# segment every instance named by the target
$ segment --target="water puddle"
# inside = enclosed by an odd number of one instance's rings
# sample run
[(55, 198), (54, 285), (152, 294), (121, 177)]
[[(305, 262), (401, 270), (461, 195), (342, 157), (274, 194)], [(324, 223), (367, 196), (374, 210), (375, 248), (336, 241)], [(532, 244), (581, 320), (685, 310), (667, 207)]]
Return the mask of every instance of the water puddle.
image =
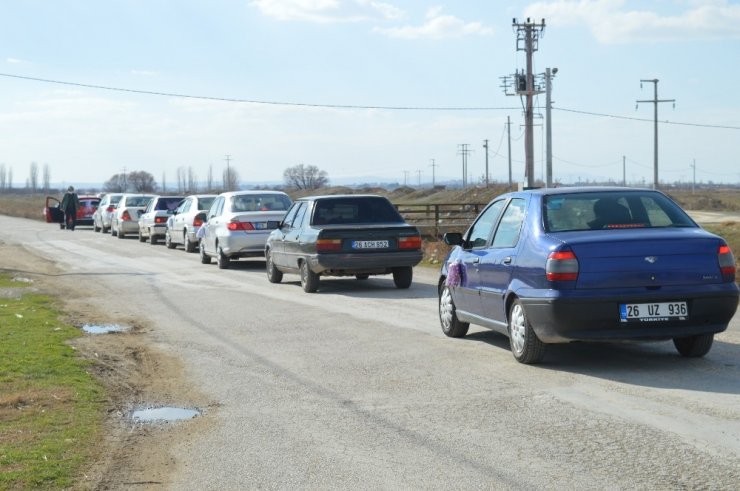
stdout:
[(92, 334), (104, 334), (116, 332), (123, 332), (129, 329), (127, 326), (115, 325), (116, 324), (98, 325), (86, 324), (81, 327), (84, 332)]
[(131, 417), (135, 420), (145, 422), (167, 422), (191, 419), (201, 414), (196, 410), (172, 407), (161, 407), (159, 408), (151, 408), (134, 411)]

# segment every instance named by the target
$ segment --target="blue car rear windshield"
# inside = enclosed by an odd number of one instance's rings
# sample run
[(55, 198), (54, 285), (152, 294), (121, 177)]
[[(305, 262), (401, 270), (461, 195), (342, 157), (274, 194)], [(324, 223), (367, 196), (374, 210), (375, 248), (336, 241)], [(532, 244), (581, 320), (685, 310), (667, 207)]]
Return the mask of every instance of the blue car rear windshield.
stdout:
[(546, 231), (551, 232), (615, 229), (670, 227), (692, 227), (696, 226), (687, 214), (677, 205), (661, 193), (649, 191), (610, 191), (606, 192), (584, 192), (568, 194), (560, 194), (545, 196), (543, 214)]

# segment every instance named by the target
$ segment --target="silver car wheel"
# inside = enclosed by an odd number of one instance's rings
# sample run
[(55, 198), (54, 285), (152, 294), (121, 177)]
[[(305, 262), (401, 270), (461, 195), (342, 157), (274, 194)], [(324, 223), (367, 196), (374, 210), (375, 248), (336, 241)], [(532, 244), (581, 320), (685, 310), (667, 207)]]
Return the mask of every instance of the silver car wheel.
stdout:
[(537, 363), (543, 360), (546, 348), (546, 345), (539, 338), (527, 319), (526, 310), (519, 299), (515, 299), (509, 311), (509, 334), (512, 353), (516, 360), (521, 363), (528, 364)]
[(450, 329), (452, 324), (454, 307), (451, 293), (448, 287), (444, 287), (439, 302), (439, 315), (443, 330), (447, 333)]
[(521, 305), (517, 304), (513, 306), (511, 313), (510, 329), (511, 345), (516, 355), (519, 355), (523, 352), (526, 341), (526, 327), (525, 323), (526, 321), (523, 309)]
[(467, 334), (469, 327), (469, 323), (460, 321), (457, 316), (454, 301), (450, 287), (443, 285), (439, 291), (438, 307), (439, 313), (440, 323), (443, 333), (447, 336), (455, 338), (463, 337)]

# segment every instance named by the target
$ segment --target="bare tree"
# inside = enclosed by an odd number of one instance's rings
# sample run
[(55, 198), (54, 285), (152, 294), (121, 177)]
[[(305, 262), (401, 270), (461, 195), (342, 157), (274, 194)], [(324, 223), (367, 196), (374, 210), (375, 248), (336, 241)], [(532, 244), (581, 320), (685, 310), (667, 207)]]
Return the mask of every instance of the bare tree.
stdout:
[(27, 182), (27, 186), (34, 192), (36, 192), (38, 188), (38, 164), (35, 162), (31, 162), (29, 172), (29, 178)]
[(293, 187), (299, 189), (317, 189), (326, 186), (329, 181), (327, 173), (315, 166), (311, 165), (307, 166), (301, 164), (285, 169), (283, 176), (285, 183), (288, 187)]
[(6, 167), (4, 163), (0, 163), (0, 190), (4, 190), (6, 188), (7, 172)]
[(126, 191), (126, 176), (123, 174), (115, 174), (104, 183), (104, 189), (108, 192), (114, 192), (118, 193)]
[(184, 167), (181, 166), (177, 168), (177, 172), (176, 176), (178, 193), (182, 195), (185, 191), (186, 185), (186, 180)]
[(223, 181), (224, 191), (232, 191), (237, 189), (238, 187), (239, 176), (237, 171), (232, 167), (227, 167), (223, 172)]
[(7, 189), (12, 189), (13, 185), (13, 171), (12, 166), (10, 166), (8, 172)]
[(213, 165), (211, 164), (210, 163), (208, 171), (206, 184), (207, 190), (207, 192), (213, 192), (214, 177), (213, 176)]
[(155, 192), (157, 188), (157, 185), (153, 175), (146, 171), (134, 171), (128, 174), (128, 182), (136, 192)]
[(43, 188), (45, 192), (48, 192), (50, 188), (50, 169), (48, 163), (43, 164)]
[(192, 194), (197, 192), (197, 188), (196, 175), (191, 165), (190, 167), (189, 165), (187, 173), (187, 189), (188, 193)]

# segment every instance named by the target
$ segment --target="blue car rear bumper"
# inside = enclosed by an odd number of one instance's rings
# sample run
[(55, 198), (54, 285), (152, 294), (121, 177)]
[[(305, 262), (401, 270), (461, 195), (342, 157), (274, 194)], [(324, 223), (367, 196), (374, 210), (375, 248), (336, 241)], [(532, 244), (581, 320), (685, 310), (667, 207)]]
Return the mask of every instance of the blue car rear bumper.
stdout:
[[(541, 341), (548, 343), (559, 343), (577, 341), (646, 340), (657, 340), (720, 332), (724, 331), (738, 308), (738, 295), (737, 286), (728, 284), (725, 291), (714, 291), (699, 295), (678, 290), (659, 294), (594, 296), (592, 291), (588, 296), (568, 296), (533, 298), (520, 297), (530, 324)], [(672, 319), (622, 322), (620, 318), (620, 304), (633, 303), (674, 302), (686, 300), (689, 313), (685, 320)]]

